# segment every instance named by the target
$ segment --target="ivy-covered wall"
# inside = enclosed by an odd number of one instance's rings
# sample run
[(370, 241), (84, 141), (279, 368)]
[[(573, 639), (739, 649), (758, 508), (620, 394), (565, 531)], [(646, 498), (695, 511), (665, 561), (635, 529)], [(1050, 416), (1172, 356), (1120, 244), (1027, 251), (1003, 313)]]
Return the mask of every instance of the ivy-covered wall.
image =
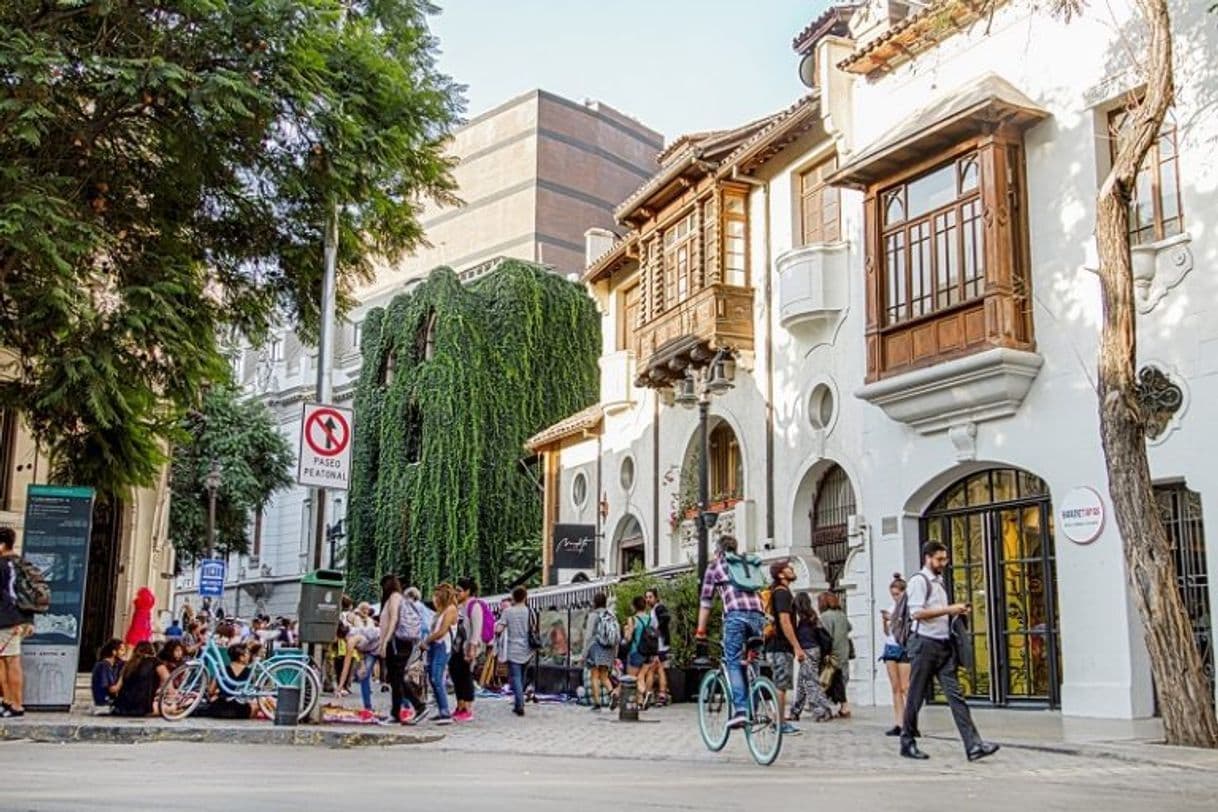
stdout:
[(354, 464), (348, 512), (348, 582), (354, 591), (367, 595), (384, 572), (396, 572), (423, 589), (467, 574), (476, 578), (486, 593), (504, 587), (508, 553), (526, 551), (540, 562), (541, 495), (534, 480), (520, 464), (525, 440), (543, 428), (591, 404), (598, 397), (599, 315), (581, 287), (528, 262), (509, 260), (487, 275), (464, 287), (450, 268), (439, 268), (410, 293), (396, 297), (387, 308), (370, 311), (364, 322), (361, 346), (363, 363), (355, 400)]

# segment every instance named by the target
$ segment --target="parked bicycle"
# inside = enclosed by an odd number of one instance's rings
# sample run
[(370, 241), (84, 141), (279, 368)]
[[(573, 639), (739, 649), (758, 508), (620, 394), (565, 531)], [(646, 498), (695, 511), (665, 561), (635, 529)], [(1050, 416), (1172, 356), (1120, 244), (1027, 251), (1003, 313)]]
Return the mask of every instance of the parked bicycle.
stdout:
[(273, 717), (277, 704), (277, 695), (280, 687), (300, 687), (300, 705), (297, 719), (304, 719), (312, 712), (321, 692), (320, 676), (305, 654), (298, 650), (278, 651), (266, 659), (256, 661), (251, 667), (248, 681), (234, 681), (229, 678), (220, 648), (210, 639), (198, 657), (185, 662), (172, 672), (158, 693), (158, 698), (161, 716), (167, 720), (176, 721), (189, 717), (208, 696), (212, 682), (237, 701), (255, 703), (265, 717)]
[[(768, 766), (778, 758), (782, 743), (782, 720), (779, 714), (778, 692), (773, 682), (760, 674), (761, 651), (764, 646), (764, 637), (750, 637), (746, 644), (745, 665), (746, 693), (749, 698), (748, 719), (743, 727), (749, 752), (759, 765)], [(707, 673), (702, 681), (698, 697), (699, 725), (704, 744), (713, 752), (718, 752), (726, 746), (731, 730), (727, 725), (734, 712), (726, 659), (721, 656), (718, 668)], [(722, 649), (718, 641), (710, 641)]]

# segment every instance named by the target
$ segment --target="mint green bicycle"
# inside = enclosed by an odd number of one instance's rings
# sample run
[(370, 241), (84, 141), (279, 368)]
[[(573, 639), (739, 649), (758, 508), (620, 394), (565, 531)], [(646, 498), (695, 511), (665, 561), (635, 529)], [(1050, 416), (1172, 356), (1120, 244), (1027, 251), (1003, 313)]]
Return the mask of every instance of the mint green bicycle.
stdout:
[(300, 693), (299, 720), (308, 717), (319, 700), (321, 689), (321, 679), (310, 661), (302, 651), (278, 652), (264, 660), (258, 660), (251, 665), (249, 679), (237, 682), (229, 678), (221, 649), (210, 639), (198, 657), (187, 661), (173, 670), (157, 695), (160, 715), (168, 721), (177, 721), (189, 717), (204, 702), (213, 681), (227, 694), (238, 701), (255, 704), (264, 717), (273, 717), (277, 703), (277, 694), (280, 687), (299, 687)]
[[(747, 695), (749, 699), (748, 718), (743, 727), (748, 749), (756, 763), (762, 766), (769, 766), (778, 758), (782, 744), (782, 720), (779, 713), (778, 692), (774, 683), (760, 673), (760, 654), (765, 642), (764, 637), (751, 637), (746, 641), (744, 666)], [(731, 730), (728, 725), (734, 711), (726, 660), (720, 656), (719, 667), (705, 674), (698, 694), (699, 728), (704, 742), (711, 752), (718, 752), (726, 746)]]

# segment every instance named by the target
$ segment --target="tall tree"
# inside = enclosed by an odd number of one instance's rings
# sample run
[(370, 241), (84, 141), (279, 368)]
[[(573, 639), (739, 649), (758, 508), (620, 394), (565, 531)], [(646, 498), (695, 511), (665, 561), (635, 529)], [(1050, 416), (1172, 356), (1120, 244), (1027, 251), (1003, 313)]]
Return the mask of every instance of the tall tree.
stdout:
[(309, 335), (318, 321), (324, 223), (335, 202), (341, 203), (339, 250), (340, 294), (371, 273), (373, 256), (394, 258), (423, 238), (417, 217), (425, 198), (451, 202), (453, 186), (442, 143), (461, 110), (460, 88), (437, 71), (426, 16), (436, 10), (422, 0), (11, 0), (0, 5), (0, 345), (17, 355), (0, 384), (0, 406), (20, 408), (51, 457), (55, 476), (117, 493), (152, 480), (182, 411), (197, 404), (201, 382), (225, 378), (216, 336), (229, 326), (258, 341), (276, 316), (284, 313)]
[(201, 557), (207, 547), (206, 527), (210, 494), (205, 486), (213, 461), (218, 468), (220, 485), (216, 493), (216, 550), (229, 552), (247, 553), (249, 542), (247, 530), (252, 515), (263, 508), (274, 493), (291, 485), (295, 454), (286, 438), (278, 431), (273, 416), (262, 402), (252, 399), (243, 399), (234, 387), (222, 386), (210, 389), (204, 397), (201, 410), (188, 413), (181, 422), (183, 441), (175, 446), (171, 471), (170, 539), (174, 544), (180, 560), (191, 560)]
[[(1098, 388), (1101, 437), (1108, 471), (1109, 491), (1121, 536), (1132, 590), (1142, 620), (1159, 704), (1169, 743), (1218, 748), (1218, 721), (1189, 618), (1178, 590), (1176, 562), (1156, 504), (1147, 454), (1145, 416), (1139, 402), (1137, 378), (1137, 324), (1129, 236), (1130, 206), (1139, 172), (1173, 102), (1174, 87), (1171, 21), (1167, 0), (1138, 0), (1137, 5), (1146, 27), (1146, 48), (1141, 67), (1146, 83), (1145, 91), (1131, 104), (1129, 133), (1119, 141), (1113, 164), (1098, 194), (1096, 232), (1103, 306), (1102, 331), (1098, 363)], [(1076, 7), (1078, 0), (1057, 0)]]

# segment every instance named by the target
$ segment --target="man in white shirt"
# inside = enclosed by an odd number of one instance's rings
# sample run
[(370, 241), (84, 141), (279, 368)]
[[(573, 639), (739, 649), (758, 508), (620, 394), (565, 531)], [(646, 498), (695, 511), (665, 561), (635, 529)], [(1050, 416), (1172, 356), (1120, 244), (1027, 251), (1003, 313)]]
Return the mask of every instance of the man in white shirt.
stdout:
[(907, 647), (912, 663), (910, 683), (901, 733), (901, 756), (921, 760), (930, 758), (917, 747), (918, 713), (925, 700), (931, 697), (931, 678), (937, 678), (950, 707), (954, 721), (962, 739), (969, 762), (992, 756), (999, 749), (998, 745), (984, 741), (977, 730), (962, 695), (956, 673), (959, 664), (951, 640), (951, 618), (972, 612), (971, 605), (963, 603), (950, 604), (942, 575), (948, 563), (947, 549), (941, 542), (929, 541), (922, 548), (923, 569), (908, 580), (907, 601), (909, 616), (913, 622)]

